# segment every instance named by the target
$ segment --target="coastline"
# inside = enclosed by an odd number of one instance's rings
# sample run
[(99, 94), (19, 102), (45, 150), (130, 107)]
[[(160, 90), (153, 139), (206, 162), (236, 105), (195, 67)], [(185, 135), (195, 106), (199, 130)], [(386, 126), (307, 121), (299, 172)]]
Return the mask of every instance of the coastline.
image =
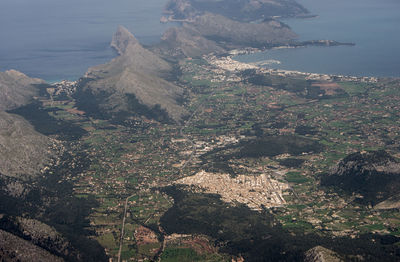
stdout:
[(214, 55), (204, 56), (204, 59), (211, 64), (224, 70), (234, 72), (238, 72), (249, 69), (255, 69), (260, 73), (279, 76), (288, 77), (298, 76), (303, 77), (308, 80), (335, 81), (353, 82), (376, 83), (381, 79), (380, 77), (362, 76), (341, 75), (333, 74), (323, 74), (293, 70), (274, 69), (262, 67), (257, 63), (246, 63), (238, 61), (234, 59), (237, 53), (242, 53), (248, 50), (234, 50), (228, 55), (223, 57), (219, 57)]

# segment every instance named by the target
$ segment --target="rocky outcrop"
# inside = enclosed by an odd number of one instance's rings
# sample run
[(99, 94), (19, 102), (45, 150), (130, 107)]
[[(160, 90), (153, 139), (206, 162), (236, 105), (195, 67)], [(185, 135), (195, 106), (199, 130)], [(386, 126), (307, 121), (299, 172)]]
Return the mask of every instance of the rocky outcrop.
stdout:
[(98, 109), (104, 112), (104, 114), (138, 113), (137, 106), (132, 108), (131, 98), (147, 108), (143, 110), (157, 114), (157, 110), (166, 112), (174, 121), (179, 121), (186, 112), (177, 102), (183, 94), (183, 89), (172, 83), (165, 80), (174, 68), (167, 62), (154, 53), (144, 48), (128, 30), (123, 27), (119, 27), (113, 38), (112, 45), (121, 55), (106, 64), (90, 68), (86, 75), (87, 80), (84, 85), (79, 86), (77, 94), (78, 105), (84, 106), (81, 102), (90, 95), (97, 99), (98, 103)]
[(354, 153), (346, 157), (342, 160), (332, 169), (331, 173), (321, 178), (321, 184), (327, 186), (335, 186), (340, 188), (346, 192), (352, 194), (360, 194), (362, 198), (363, 202), (374, 205), (400, 193), (400, 162), (385, 151), (380, 151), (362, 152)]
[(341, 259), (341, 258), (337, 253), (330, 250), (321, 246), (317, 246), (305, 252), (305, 257), (304, 262), (340, 262), (345, 261)]

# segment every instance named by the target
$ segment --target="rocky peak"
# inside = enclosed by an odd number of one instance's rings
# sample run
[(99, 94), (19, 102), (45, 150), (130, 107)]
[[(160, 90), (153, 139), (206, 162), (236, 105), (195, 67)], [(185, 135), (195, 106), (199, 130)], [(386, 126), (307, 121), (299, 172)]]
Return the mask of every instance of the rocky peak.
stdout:
[(129, 46), (134, 45), (139, 45), (139, 41), (135, 38), (133, 34), (130, 32), (124, 27), (120, 25), (117, 30), (112, 39), (111, 46), (112, 47), (120, 54), (118, 55), (122, 55), (125, 53)]

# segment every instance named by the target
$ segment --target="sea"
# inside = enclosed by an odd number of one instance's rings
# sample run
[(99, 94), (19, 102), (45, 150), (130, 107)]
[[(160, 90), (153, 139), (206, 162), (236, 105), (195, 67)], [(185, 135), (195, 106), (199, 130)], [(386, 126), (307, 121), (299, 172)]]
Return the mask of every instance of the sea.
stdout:
[(318, 47), (313, 46), (270, 50), (241, 56), (234, 58), (242, 62), (263, 62), (265, 67), (314, 73), (359, 76), (394, 77), (400, 77), (400, 0), (299, 0), (298, 2), (304, 6), (313, 14), (318, 15), (318, 17), (306, 19), (287, 19), (282, 21), (290, 26), (299, 36), (299, 40), (317, 40), (324, 39), (355, 43), (355, 46)]
[(16, 69), (32, 77), (40, 78), (50, 82), (56, 82), (62, 80), (76, 80), (83, 75), (89, 67), (107, 62), (117, 55), (110, 45), (113, 33), (117, 30), (118, 25), (122, 25), (128, 28), (138, 39), (143, 45), (149, 45), (157, 42), (165, 30), (174, 24), (163, 24), (159, 23), (162, 12), (167, 0), (33, 0), (0, 0), (0, 71)]
[[(111, 37), (119, 25), (126, 26), (145, 46), (156, 43), (166, 29), (175, 24), (161, 24), (159, 20), (167, 0), (0, 0), (0, 71), (16, 69), (32, 77), (38, 77), (53, 83), (62, 80), (77, 80), (92, 66), (105, 63), (117, 55), (110, 45)], [(246, 62), (267, 62), (269, 67), (309, 72), (363, 76), (400, 76), (400, 0), (298, 0), (313, 14), (317, 14), (317, 18), (284, 20), (299, 36), (299, 40), (329, 39), (344, 42), (353, 42), (357, 46), (321, 47), (312, 47), (274, 50), (238, 57), (238, 60)]]

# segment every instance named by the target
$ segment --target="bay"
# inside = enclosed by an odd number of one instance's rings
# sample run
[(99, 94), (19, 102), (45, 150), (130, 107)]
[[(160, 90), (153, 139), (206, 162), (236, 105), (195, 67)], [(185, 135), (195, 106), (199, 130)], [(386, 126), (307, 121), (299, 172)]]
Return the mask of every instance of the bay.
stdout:
[[(244, 62), (255, 62), (268, 61), (273, 62), (267, 67), (288, 70), (295, 70), (305, 72), (328, 74), (360, 76), (395, 77), (400, 77), (400, 1), (394, 0), (302, 0), (298, 1), (309, 9), (312, 14), (317, 14), (318, 18), (306, 19), (290, 19), (284, 20), (299, 36), (299, 40), (312, 40), (327, 39), (342, 42), (351, 42), (357, 44), (353, 46), (317, 47), (308, 47), (285, 49), (277, 49), (240, 56), (235, 59)], [(273, 63), (275, 59), (281, 63)]]
[(117, 54), (109, 46), (113, 34), (119, 25), (125, 26), (144, 44), (151, 44), (158, 41), (165, 30), (170, 26), (159, 22), (166, 0), (59, 0), (0, 0), (0, 71), (11, 69), (16, 69), (32, 77), (38, 77), (53, 82), (65, 79), (70, 80), (76, 80), (84, 74), (89, 67), (107, 62)]

